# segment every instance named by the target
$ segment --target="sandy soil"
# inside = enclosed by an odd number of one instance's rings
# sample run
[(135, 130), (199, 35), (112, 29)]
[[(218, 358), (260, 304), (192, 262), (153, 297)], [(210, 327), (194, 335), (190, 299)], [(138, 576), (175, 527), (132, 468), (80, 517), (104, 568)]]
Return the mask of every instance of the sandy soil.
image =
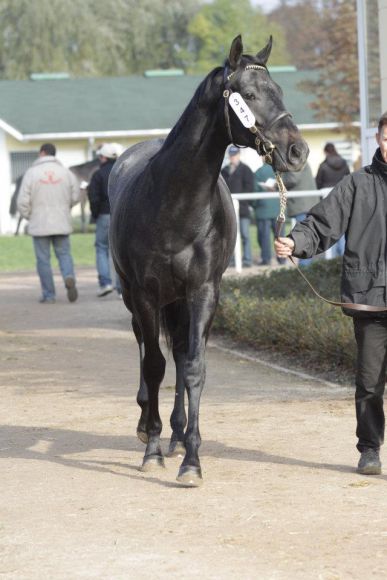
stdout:
[[(36, 274), (0, 275), (0, 349), (1, 413), (0, 577), (8, 579), (230, 579), (362, 579), (387, 577), (387, 475), (366, 478), (354, 472), (358, 456), (355, 448), (353, 395), (351, 386), (336, 386), (310, 377), (283, 372), (212, 342), (207, 355), (207, 383), (201, 404), (202, 464), (205, 485), (198, 489), (182, 489), (175, 480), (180, 459), (167, 459), (165, 470), (147, 475), (138, 471), (144, 448), (134, 435), (139, 413), (135, 400), (138, 378), (137, 348), (123, 303), (114, 295), (97, 300), (94, 270), (79, 271), (80, 301), (69, 305), (58, 277), (58, 302), (54, 305), (39, 305)], [(166, 449), (170, 433), (169, 416), (173, 399), (174, 370), (170, 361), (161, 393), (161, 410), (164, 423), (163, 440)]]

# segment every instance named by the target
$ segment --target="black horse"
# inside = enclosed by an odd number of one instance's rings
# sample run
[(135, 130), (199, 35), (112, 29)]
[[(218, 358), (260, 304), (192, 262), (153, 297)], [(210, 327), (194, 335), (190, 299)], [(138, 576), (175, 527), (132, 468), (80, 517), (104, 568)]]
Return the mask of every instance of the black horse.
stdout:
[[(218, 301), (221, 279), (234, 250), (236, 231), (235, 214), (229, 190), (219, 175), (226, 148), (230, 142), (254, 148), (262, 155), (268, 155), (275, 169), (281, 171), (301, 169), (307, 159), (308, 149), (283, 105), (281, 89), (271, 78), (266, 66), (271, 49), (271, 42), (255, 56), (244, 55), (241, 37), (234, 38), (226, 65), (215, 69), (202, 81), (184, 112), (166, 139), (143, 142), (130, 148), (122, 155), (113, 168), (109, 184), (109, 193), (112, 211), (110, 232), (112, 253), (116, 268), (122, 280), (124, 303), (132, 313), (132, 326), (140, 348), (141, 374), (137, 400), (142, 410), (137, 430), (139, 438), (147, 445), (141, 470), (148, 471), (164, 465), (160, 444), (161, 422), (158, 402), (159, 388), (164, 375), (166, 362), (159, 345), (160, 328), (164, 328), (171, 346), (176, 367), (176, 385), (175, 402), (170, 421), (172, 429), (169, 454), (185, 454), (177, 479), (186, 486), (199, 486), (202, 478), (198, 452), (201, 440), (199, 432), (199, 402), (205, 379), (205, 348)], [(245, 122), (246, 109), (241, 95), (256, 119)], [(188, 396), (188, 425), (184, 403), (185, 390)], [(235, 102), (240, 105), (239, 116), (234, 112)]]

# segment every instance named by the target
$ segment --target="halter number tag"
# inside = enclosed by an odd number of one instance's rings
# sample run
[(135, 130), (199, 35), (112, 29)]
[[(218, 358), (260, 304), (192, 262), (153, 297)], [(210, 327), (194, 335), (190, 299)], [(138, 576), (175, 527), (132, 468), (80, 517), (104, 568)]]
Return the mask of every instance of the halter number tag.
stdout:
[(252, 112), (249, 108), (240, 94), (235, 92), (230, 95), (229, 99), (229, 103), (231, 107), (238, 117), (239, 119), (246, 128), (252, 128), (255, 124), (255, 118)]

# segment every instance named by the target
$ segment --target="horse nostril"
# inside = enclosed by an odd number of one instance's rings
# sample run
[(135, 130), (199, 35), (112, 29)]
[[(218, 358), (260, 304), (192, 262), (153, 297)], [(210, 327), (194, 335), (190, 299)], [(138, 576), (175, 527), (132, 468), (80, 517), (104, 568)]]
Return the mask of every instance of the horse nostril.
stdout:
[(289, 148), (289, 158), (296, 160), (300, 159), (300, 158), (302, 154), (302, 150), (296, 144), (292, 144)]
[(298, 163), (306, 160), (309, 152), (309, 150), (306, 144), (301, 142), (302, 143), (297, 143), (293, 144), (289, 147), (288, 154), (289, 161), (292, 163)]

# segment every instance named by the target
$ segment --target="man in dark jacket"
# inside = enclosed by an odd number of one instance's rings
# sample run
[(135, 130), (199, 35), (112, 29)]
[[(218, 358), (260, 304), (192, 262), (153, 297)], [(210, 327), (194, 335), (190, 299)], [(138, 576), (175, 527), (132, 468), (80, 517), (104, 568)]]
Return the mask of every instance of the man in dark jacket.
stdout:
[[(349, 174), (350, 172), (348, 165), (344, 158), (339, 155), (333, 143), (327, 143), (324, 148), (324, 152), (327, 158), (320, 164), (316, 178), (316, 184), (318, 189), (334, 187), (344, 176)], [(343, 235), (331, 249), (331, 256), (334, 257), (342, 256), (344, 254), (345, 244), (345, 239)]]
[[(112, 279), (110, 271), (109, 246), (110, 206), (108, 195), (108, 181), (110, 173), (117, 158), (122, 151), (121, 146), (115, 143), (103, 144), (97, 152), (100, 162), (100, 167), (92, 176), (88, 189), (88, 195), (91, 213), (96, 223), (96, 235), (95, 239), (96, 255), (96, 263), (98, 275), (99, 289), (97, 296), (101, 297), (105, 296), (113, 291)], [(116, 290), (120, 294), (121, 290), (118, 278), (116, 279)]]
[[(240, 161), (240, 149), (231, 145), (228, 151), (230, 163), (222, 169), (221, 173), (227, 184), (231, 193), (250, 193), (254, 192), (254, 177), (253, 173), (249, 167)], [(243, 267), (251, 267), (252, 263), (252, 259), (250, 235), (250, 212), (248, 200), (239, 200), (239, 209), (240, 231), (242, 242), (242, 247), (243, 251), (242, 258), (242, 263)]]
[(343, 309), (344, 313), (353, 316), (355, 338), (357, 343), (356, 404), (358, 448), (361, 454), (357, 472), (364, 474), (381, 474), (381, 466), (379, 452), (384, 440), (385, 421), (383, 408), (387, 355), (387, 236), (386, 213), (387, 185), (387, 111), (380, 119), (376, 138), (379, 146), (375, 154), (371, 165), (343, 178), (325, 199), (311, 209), (306, 219), (295, 226), (290, 235), (275, 242), (275, 249), (279, 257), (294, 255), (302, 258), (323, 252), (330, 247), (345, 233), (346, 245), (343, 261), (341, 287), (342, 301), (386, 308), (386, 312), (372, 312)]

